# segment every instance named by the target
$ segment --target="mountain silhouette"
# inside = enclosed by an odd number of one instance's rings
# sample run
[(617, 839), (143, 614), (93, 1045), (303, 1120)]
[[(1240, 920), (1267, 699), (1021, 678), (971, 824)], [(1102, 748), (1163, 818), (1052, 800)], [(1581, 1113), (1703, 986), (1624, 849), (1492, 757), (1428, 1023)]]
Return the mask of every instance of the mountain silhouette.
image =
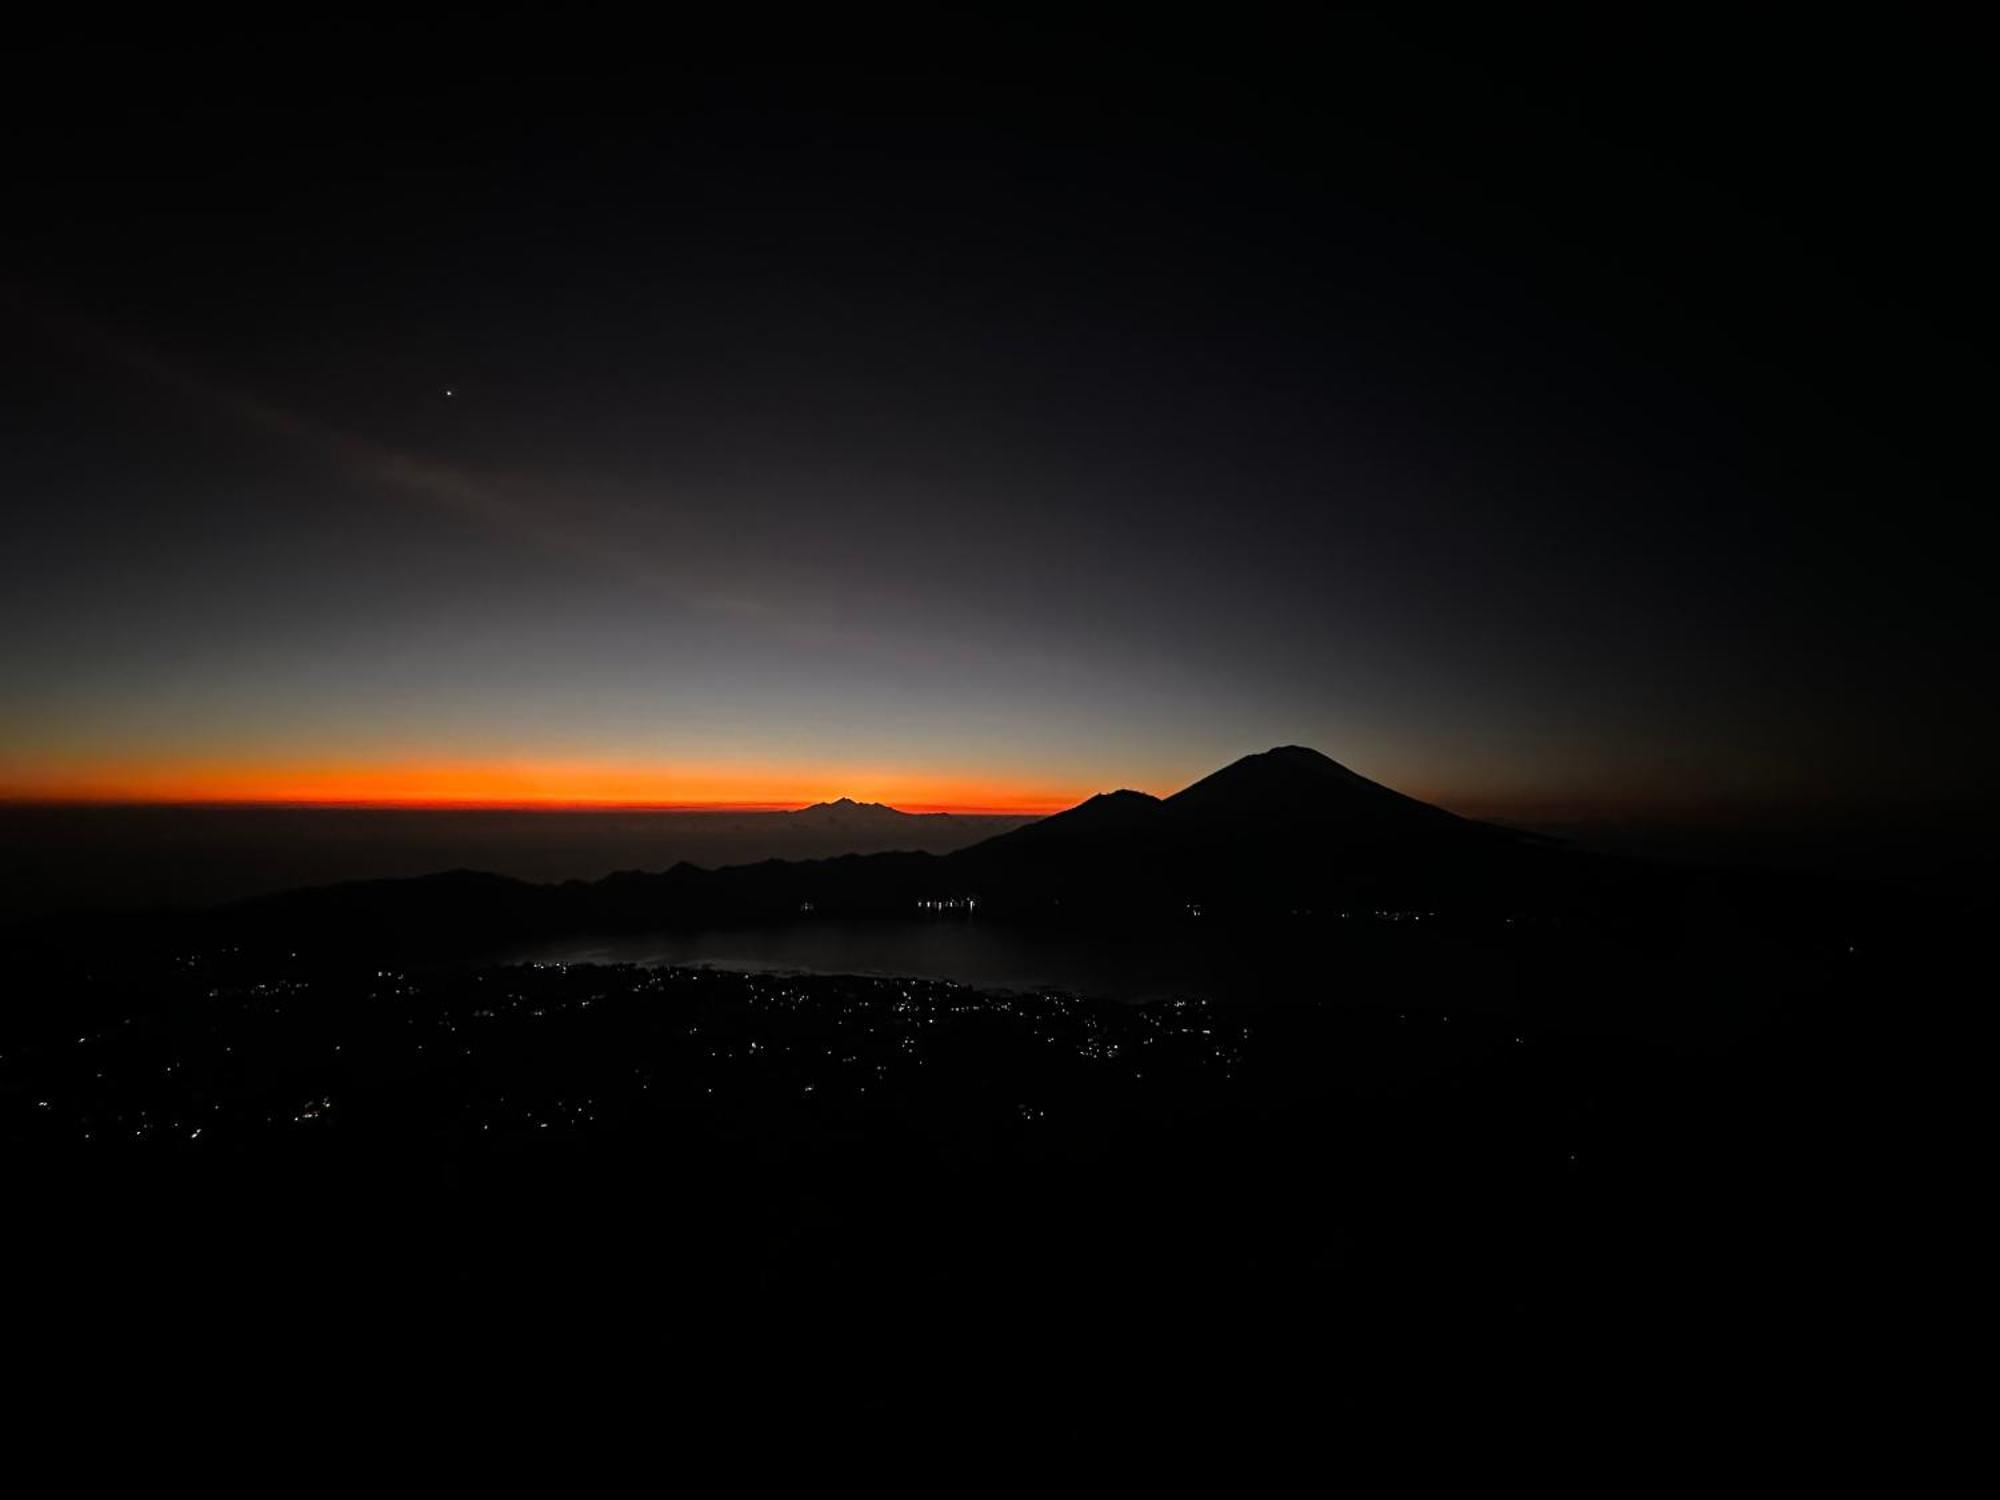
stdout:
[(1162, 800), (1149, 794), (1127, 789), (1098, 794), (1074, 807), (983, 842), (974, 848), (997, 844), (1034, 847), (1053, 842), (1150, 831), (1158, 825)]
[(1320, 752), (1302, 746), (1284, 746), (1242, 758), (1165, 799), (1162, 807), (1176, 815), (1198, 819), (1303, 820), (1312, 824), (1432, 832), (1449, 828), (1468, 832), (1485, 827), (1392, 790), (1355, 773)]
[(957, 887), (987, 893), (989, 901), (1026, 910), (1100, 908), (1168, 910), (1296, 909), (1302, 906), (1433, 902), (1520, 877), (1545, 854), (1510, 831), (1463, 818), (1375, 783), (1311, 748), (1284, 746), (1240, 759), (1164, 799), (1129, 790), (1101, 794), (1072, 809), (943, 857), (938, 867)]
[(792, 816), (825, 815), (884, 815), (899, 818), (911, 816), (885, 804), (857, 801), (843, 795), (832, 801), (822, 801), (797, 810)]
[[(934, 909), (939, 898), (977, 897), (981, 912), (1030, 917), (1299, 914), (1406, 907), (1510, 910), (1583, 890), (1598, 864), (1526, 835), (1464, 818), (1385, 787), (1306, 747), (1284, 746), (1244, 757), (1164, 799), (1128, 788), (1099, 794), (1070, 809), (949, 853), (878, 853), (707, 868), (684, 862), (662, 872), (622, 871), (598, 881), (541, 886), (460, 872), (428, 881), (388, 881), (294, 893), (254, 904), (258, 920), (291, 929), (327, 926), (464, 934), (498, 923), (518, 932), (640, 928), (841, 913), (894, 915)], [(800, 810), (794, 817), (921, 822), (924, 816), (845, 799)]]
[(773, 815), (789, 825), (801, 828), (866, 829), (881, 835), (901, 830), (919, 837), (931, 837), (937, 831), (964, 825), (1002, 821), (1033, 821), (1005, 815), (940, 812), (911, 812), (878, 802), (860, 801), (844, 796), (834, 800), (815, 803), (803, 808)]

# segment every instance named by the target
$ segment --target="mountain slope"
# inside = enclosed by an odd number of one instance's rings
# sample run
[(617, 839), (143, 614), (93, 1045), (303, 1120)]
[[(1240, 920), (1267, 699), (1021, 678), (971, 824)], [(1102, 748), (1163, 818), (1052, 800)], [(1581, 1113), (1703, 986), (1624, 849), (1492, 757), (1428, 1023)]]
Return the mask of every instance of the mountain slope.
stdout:
[(1123, 789), (1094, 795), (1081, 804), (974, 845), (970, 849), (1001, 847), (1031, 847), (1134, 834), (1152, 830), (1160, 825), (1162, 800), (1146, 793)]
[(1338, 825), (1428, 833), (1449, 829), (1468, 832), (1486, 828), (1364, 778), (1319, 752), (1301, 746), (1285, 746), (1244, 757), (1167, 798), (1162, 805), (1176, 816), (1205, 820), (1300, 820), (1316, 825)]
[(1493, 896), (1549, 867), (1545, 851), (1533, 850), (1511, 832), (1465, 819), (1382, 786), (1305, 747), (1287, 746), (1245, 757), (1163, 800), (1130, 790), (1103, 794), (1063, 813), (944, 857), (940, 871), (960, 889), (982, 893), (994, 909), (1281, 909), (1353, 905), (1427, 905), (1450, 899)]

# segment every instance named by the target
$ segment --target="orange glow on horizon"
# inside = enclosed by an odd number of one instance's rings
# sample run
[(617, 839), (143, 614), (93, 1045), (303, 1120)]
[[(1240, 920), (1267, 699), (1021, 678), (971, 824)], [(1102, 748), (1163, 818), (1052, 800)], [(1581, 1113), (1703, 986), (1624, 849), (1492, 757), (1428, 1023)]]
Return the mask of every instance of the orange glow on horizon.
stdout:
[(203, 763), (104, 765), (58, 771), (0, 770), (0, 801), (44, 803), (260, 805), (486, 810), (780, 811), (845, 797), (914, 812), (1045, 814), (1076, 804), (1097, 788), (1002, 782), (963, 775), (878, 767), (818, 768), (717, 765), (629, 766), (590, 762), (494, 762), (324, 766)]

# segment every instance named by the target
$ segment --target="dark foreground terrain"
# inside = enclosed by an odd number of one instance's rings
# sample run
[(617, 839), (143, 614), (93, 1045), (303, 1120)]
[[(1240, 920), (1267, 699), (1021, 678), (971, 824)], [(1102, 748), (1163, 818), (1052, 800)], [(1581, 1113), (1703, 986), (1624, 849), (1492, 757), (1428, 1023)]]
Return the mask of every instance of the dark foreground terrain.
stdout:
[(1032, 821), (1010, 815), (907, 814), (873, 804), (831, 803), (793, 811), (477, 810), (289, 806), (51, 805), (0, 802), (0, 914), (182, 910), (340, 881), (418, 876), (462, 864), (533, 882), (596, 878), (620, 869), (664, 869), (684, 860), (710, 868), (770, 859), (801, 860), (892, 850), (947, 853)]
[(876, 978), (747, 976), (686, 969), (445, 966), (398, 971), (222, 948), (93, 960), (34, 977), (0, 1044), (0, 1094), (20, 1342), (52, 1380), (178, 1401), (197, 1389), (428, 1391), (427, 1402), (615, 1383), (625, 1401), (667, 1386), (727, 1405), (936, 1418), (1034, 1412), (1072, 1423), (1118, 1412), (1318, 1420), (1360, 1398), (1418, 1411), (1439, 1398), (1556, 1424), (1612, 1418), (1766, 1423), (1838, 1377), (1855, 1332), (1847, 1286), (1875, 1131), (1848, 1065), (1862, 999), (1883, 977), (1871, 952), (1827, 950), (1753, 1003), (1733, 989), (1726, 956), (1677, 957), (1675, 974), (1713, 978), (1677, 1037), (1623, 1025), (1618, 995), (1642, 976), (1589, 966), (1544, 991), (1533, 981), (1456, 997), (1444, 980), (1399, 989), (1380, 944), (1406, 944), (1414, 975), (1426, 950), (1464, 938), (1383, 922), (1371, 990), (1355, 994), (1328, 972), (1254, 1005), (1175, 1000), (1135, 1006)]

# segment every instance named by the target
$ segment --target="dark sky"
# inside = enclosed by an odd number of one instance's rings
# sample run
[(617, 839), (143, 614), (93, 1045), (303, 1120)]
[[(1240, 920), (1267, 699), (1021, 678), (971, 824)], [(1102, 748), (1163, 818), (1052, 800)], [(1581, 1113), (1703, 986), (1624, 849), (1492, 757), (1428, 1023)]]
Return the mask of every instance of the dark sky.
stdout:
[(78, 24), (16, 42), (3, 110), (12, 168), (1, 243), (0, 793), (35, 795), (498, 797), (780, 801), (849, 793), (912, 805), (1050, 805), (1117, 784), (1167, 792), (1247, 750), (1307, 742), (1388, 783), (1468, 811), (1899, 809), (1980, 799), (1993, 748), (1983, 490), (1952, 463), (1984, 378), (1947, 287), (1970, 261), (1966, 37), (1670, 11), (1528, 21), (1407, 9), (1310, 22), (927, 23), (802, 34), (778, 22), (625, 31), (568, 11), (105, 37)]

